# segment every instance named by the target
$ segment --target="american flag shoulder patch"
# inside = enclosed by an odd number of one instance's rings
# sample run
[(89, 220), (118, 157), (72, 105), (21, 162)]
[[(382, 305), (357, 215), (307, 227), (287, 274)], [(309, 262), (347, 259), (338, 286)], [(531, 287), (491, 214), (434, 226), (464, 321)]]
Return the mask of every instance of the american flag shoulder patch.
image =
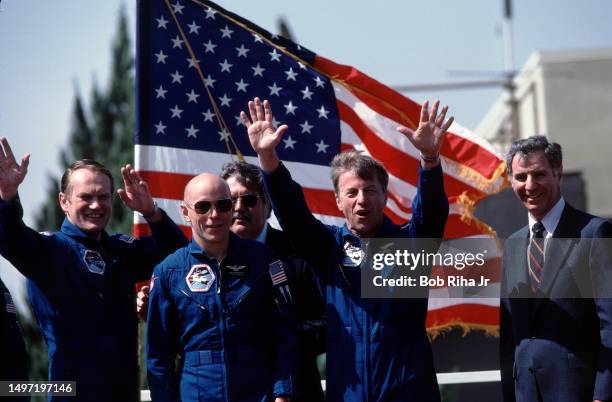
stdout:
[(282, 284), (288, 281), (285, 270), (285, 264), (281, 260), (277, 260), (269, 265), (269, 271), (272, 282), (274, 286)]

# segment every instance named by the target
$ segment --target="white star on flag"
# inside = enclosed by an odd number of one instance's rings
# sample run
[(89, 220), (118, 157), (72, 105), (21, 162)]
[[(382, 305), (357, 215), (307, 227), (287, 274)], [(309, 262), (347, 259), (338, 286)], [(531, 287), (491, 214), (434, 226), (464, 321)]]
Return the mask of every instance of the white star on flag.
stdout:
[(274, 95), (279, 96), (279, 92), (283, 88), (276, 85), (276, 82), (273, 82), (273, 85), (268, 87), (270, 90), (270, 96)]
[(317, 153), (321, 152), (325, 153), (327, 152), (326, 150), (329, 145), (325, 144), (323, 140), (319, 141), (321, 142), (315, 144), (317, 148)]
[(209, 52), (213, 53), (215, 52), (214, 49), (217, 45), (212, 43), (212, 42), (209, 38), (208, 42), (206, 42), (203, 44), (205, 48), (205, 52), (207, 53)]
[(172, 83), (177, 83), (181, 84), (181, 81), (183, 77), (177, 70), (174, 74), (171, 74), (172, 79)]
[(159, 53), (155, 54), (155, 55), (157, 59), (156, 63), (161, 63), (165, 64), (166, 60), (166, 59), (168, 56), (164, 54), (162, 50), (160, 50)]
[(224, 94), (223, 96), (218, 99), (221, 101), (221, 106), (225, 106), (229, 107), (232, 99), (228, 97), (227, 98), (227, 94)]
[(226, 58), (223, 63), (219, 63), (219, 64), (221, 67), (221, 72), (226, 72), (230, 73), (231, 71), (231, 67), (234, 65), (229, 63), (228, 62)]
[(244, 44), (243, 44), (238, 48), (235, 49), (238, 51), (238, 57), (247, 57), (247, 53), (251, 50), (244, 47)]
[(249, 84), (244, 82), (244, 81), (242, 78), (239, 82), (235, 82), (235, 83), (237, 86), (237, 92), (244, 91), (242, 92), (247, 92), (247, 87)]
[(307, 120), (303, 122), (305, 123), (300, 124), (300, 126), (302, 129), (301, 133), (311, 133), (311, 129), (315, 126), (309, 124)]
[(220, 30), (222, 33), (222, 38), (230, 38), (231, 40), (231, 36), (233, 32), (233, 30), (230, 30), (228, 26), (226, 24), (225, 28), (224, 28)]
[(156, 134), (165, 134), (165, 129), (167, 128), (166, 124), (165, 126), (161, 120), (154, 126), (156, 129)]
[(303, 95), (303, 99), (307, 99), (311, 100), (313, 93), (314, 92), (310, 91), (308, 86), (307, 86), (303, 89), (305, 90), (300, 91)]
[(176, 3), (172, 5), (174, 13), (182, 14), (182, 9), (183, 11), (184, 6), (183, 6), (177, 1)]
[(212, 78), (210, 74), (205, 78), (205, 86), (208, 87), (214, 88), (214, 84), (216, 81), (216, 80)]
[(160, 87), (156, 89), (155, 88), (156, 94), (156, 100), (157, 98), (161, 98), (165, 99), (166, 98), (165, 95), (168, 91), (164, 89), (162, 85), (160, 85)]
[(186, 128), (187, 133), (187, 137), (197, 138), (197, 132), (200, 130), (196, 128), (192, 124), (190, 127)]
[(259, 76), (263, 77), (263, 73), (265, 70), (265, 68), (262, 68), (259, 63), (256, 66), (252, 67), (250, 68), (252, 68), (254, 72), (253, 71), (253, 76)]
[(329, 112), (330, 111), (327, 111), (323, 105), (322, 105), (320, 109), (316, 109), (318, 113), (318, 117), (327, 119), (328, 118), (327, 115)]
[(294, 72), (292, 68), (290, 66), (289, 70), (285, 71), (285, 74), (287, 74), (287, 80), (291, 80), (296, 81), (297, 73), (298, 72)]
[(173, 48), (182, 48), (182, 44), (185, 42), (177, 35), (174, 39), (171, 39), (171, 40), (173, 44)]
[(168, 28), (166, 26), (169, 21), (167, 20), (165, 20), (164, 16), (159, 17), (161, 18), (156, 19), (157, 23), (158, 23), (157, 28), (161, 28), (166, 29)]
[(188, 103), (192, 102), (197, 103), (197, 99), (200, 95), (194, 92), (193, 88), (190, 93), (186, 93), (186, 95), (188, 98)]
[(171, 118), (175, 118), (175, 117), (180, 119), (181, 117), (181, 113), (184, 111), (177, 106), (179, 105), (175, 105), (173, 109), (172, 107), (170, 110), (172, 113), (172, 114)]
[(199, 31), (200, 27), (194, 20), (191, 24), (186, 25), (189, 27), (189, 31), (190, 35), (192, 33), (199, 34)]
[(294, 105), (293, 105), (292, 101), (289, 101), (289, 103), (285, 105), (282, 106), (284, 106), (286, 110), (286, 114), (290, 114), (295, 115), (295, 110), (299, 107)]
[(294, 144), (297, 142), (293, 140), (291, 136), (289, 136), (285, 139), (283, 139), (283, 142), (285, 142), (285, 144), (284, 148), (286, 149), (288, 148), (295, 149), (294, 146)]
[(202, 112), (202, 113), (204, 116), (204, 121), (208, 121), (213, 122), (213, 118), (215, 115), (215, 114), (211, 112), (210, 107), (206, 112)]
[(276, 51), (276, 49), (272, 49), (274, 50), (268, 54), (271, 56), (271, 60), (269, 61), (275, 61), (279, 62), (281, 54)]

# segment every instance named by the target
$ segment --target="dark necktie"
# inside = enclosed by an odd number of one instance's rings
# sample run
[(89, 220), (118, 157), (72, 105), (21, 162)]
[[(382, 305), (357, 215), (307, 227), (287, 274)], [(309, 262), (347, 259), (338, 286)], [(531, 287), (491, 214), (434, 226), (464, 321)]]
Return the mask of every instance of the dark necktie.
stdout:
[(531, 289), (535, 295), (538, 290), (540, 285), (542, 274), (544, 267), (544, 235), (545, 229), (542, 223), (538, 221), (533, 225), (532, 230), (533, 235), (531, 237), (528, 252), (529, 263), (528, 267)]

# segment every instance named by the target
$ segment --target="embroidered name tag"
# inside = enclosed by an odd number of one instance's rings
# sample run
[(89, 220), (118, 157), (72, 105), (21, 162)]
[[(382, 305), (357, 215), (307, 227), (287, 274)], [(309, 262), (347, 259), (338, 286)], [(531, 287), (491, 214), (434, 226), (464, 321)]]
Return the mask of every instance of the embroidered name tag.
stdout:
[(247, 270), (247, 266), (241, 265), (228, 265), (224, 267), (229, 276), (235, 277), (238, 278), (242, 278), (246, 276)]

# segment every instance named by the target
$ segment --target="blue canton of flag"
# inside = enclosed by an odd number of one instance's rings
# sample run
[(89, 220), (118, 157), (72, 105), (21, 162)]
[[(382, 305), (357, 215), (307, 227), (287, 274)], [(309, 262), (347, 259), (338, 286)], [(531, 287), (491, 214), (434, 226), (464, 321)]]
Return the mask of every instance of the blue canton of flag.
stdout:
[(139, 105), (139, 122), (136, 144), (199, 150), (211, 152), (254, 155), (239, 115), (242, 110), (247, 110), (247, 103), (255, 97), (270, 99), (275, 108), (275, 125), (288, 124), (294, 128), (282, 141), (277, 150), (282, 160), (322, 165), (328, 165), (340, 148), (339, 123), (332, 86), (329, 79), (307, 66), (315, 57), (313, 53), (285, 39), (253, 27), (249, 22), (209, 2), (178, 0), (172, 2), (161, 0), (139, 2)]

